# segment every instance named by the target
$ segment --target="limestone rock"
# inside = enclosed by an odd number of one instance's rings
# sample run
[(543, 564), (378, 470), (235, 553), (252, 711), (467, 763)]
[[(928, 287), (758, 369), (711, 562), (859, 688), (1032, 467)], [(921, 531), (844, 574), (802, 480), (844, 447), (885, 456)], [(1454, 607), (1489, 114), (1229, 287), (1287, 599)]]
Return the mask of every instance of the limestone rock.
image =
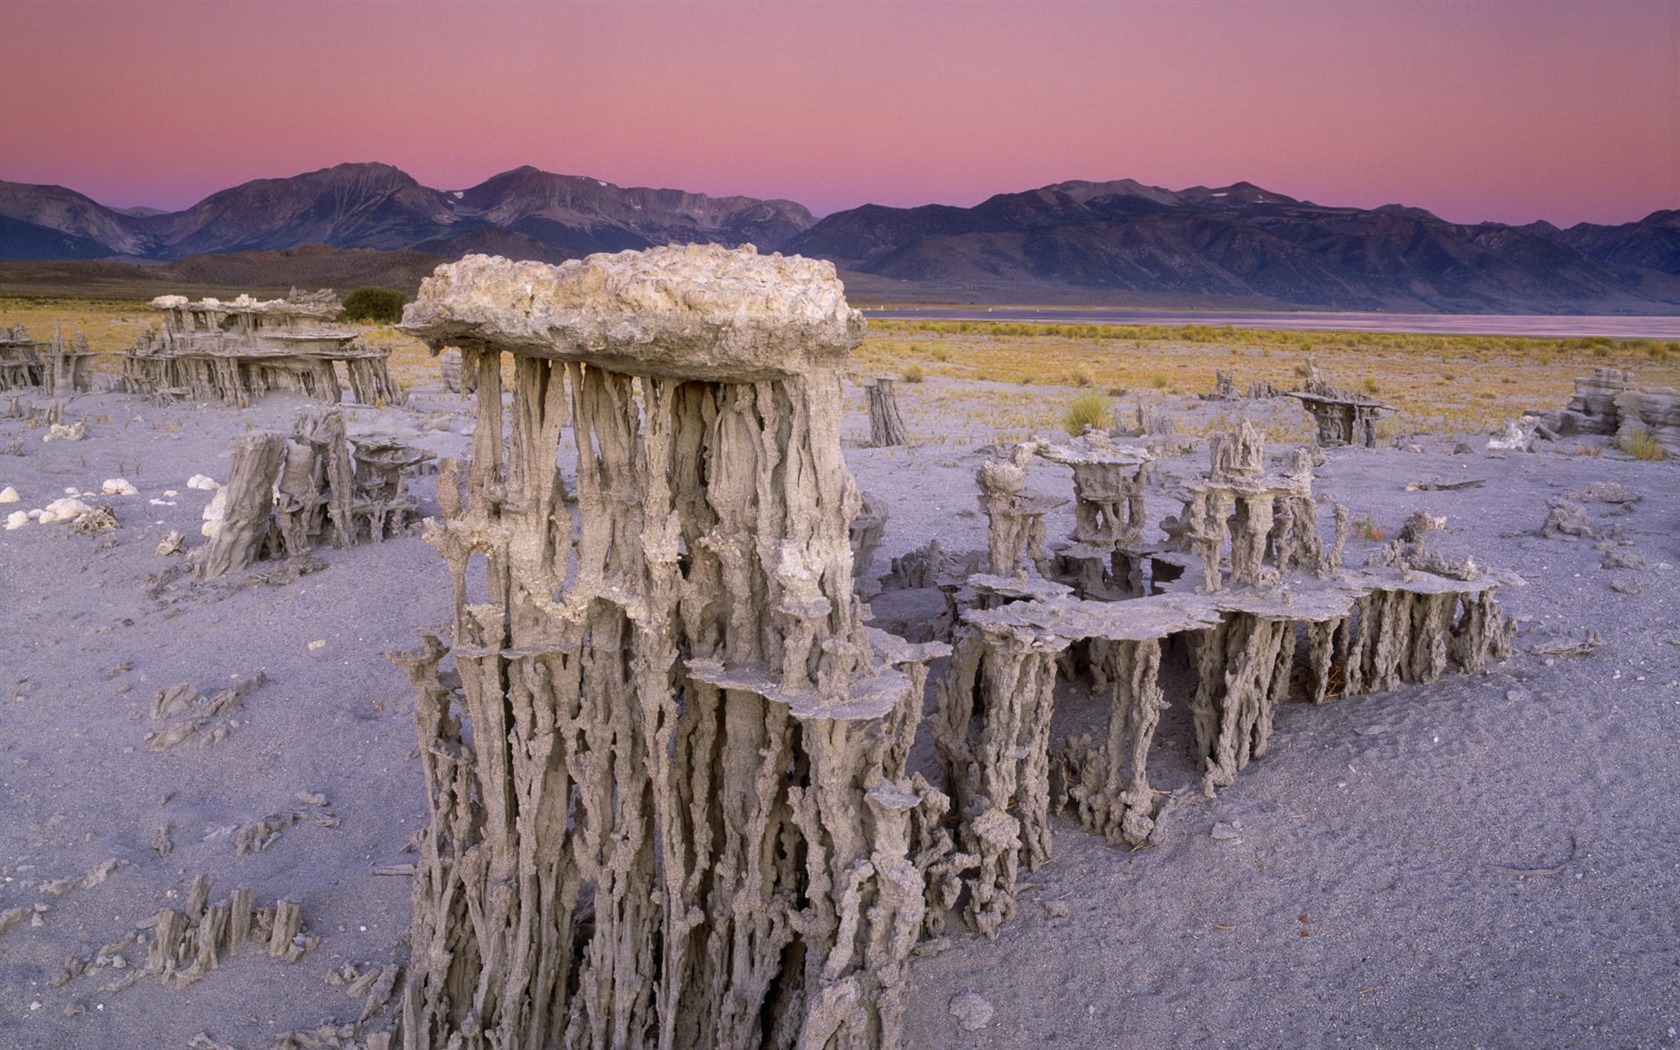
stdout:
[(966, 991), (952, 998), (949, 1004), (950, 1013), (956, 1018), (960, 1028), (965, 1031), (975, 1031), (987, 1026), (993, 1018), (995, 1011), (993, 1007), (986, 999), (971, 991)]
[[(396, 658), (413, 681), (431, 814), (414, 877), (413, 955), (403, 996), (403, 1046), (658, 1046), (662, 1050), (897, 1046), (911, 948), (960, 887), (940, 865), (951, 851), (947, 796), (906, 770), (930, 660), (949, 651), (942, 643), (913, 645), (865, 628), (853, 586), (853, 535), (865, 562), (885, 515), (868, 512), (840, 457), (840, 362), (863, 330), (829, 264), (706, 246), (602, 255), (556, 267), (475, 256), (439, 268), (406, 314), (407, 327), (435, 346), (456, 345), (479, 398), (471, 465), (442, 461), (428, 539), (447, 563), (455, 597), (455, 686), (439, 676), (440, 641)], [(564, 492), (556, 466), (563, 446), (576, 450), (575, 492)], [(512, 399), (504, 402), (504, 354), (512, 354)]]
[(162, 328), (149, 328), (124, 355), (116, 389), (165, 401), (183, 399), (218, 400), (241, 407), (272, 390), (290, 391), (337, 404), (342, 399), (336, 363), (343, 361), (353, 395), (363, 404), (374, 405), (401, 401), (401, 393), (386, 371), (389, 348), (365, 345), (356, 329), (335, 323), (342, 304), (330, 288), (307, 294), (293, 290), (286, 299), (258, 300), (243, 294), (227, 303), (211, 297), (194, 303), (179, 295), (158, 296), (150, 304), (164, 315)]
[(406, 307), (402, 327), (435, 347), (450, 345), (468, 349), (490, 346), (530, 356), (581, 362), (629, 374), (745, 382), (793, 375), (808, 363), (836, 363), (862, 340), (863, 316), (848, 306), (832, 263), (798, 257), (762, 256), (751, 246), (687, 245), (591, 256), (557, 265), (476, 255), (442, 266), (422, 284), (417, 300)]
[(1491, 451), (1529, 451), (1535, 442), (1536, 432), (1536, 421), (1527, 417), (1520, 420), (1506, 420), (1500, 434), (1489, 439), (1486, 448)]
[(90, 506), (78, 498), (67, 496), (48, 504), (39, 517), (39, 522), (43, 524), (65, 521), (72, 521), (91, 510)]

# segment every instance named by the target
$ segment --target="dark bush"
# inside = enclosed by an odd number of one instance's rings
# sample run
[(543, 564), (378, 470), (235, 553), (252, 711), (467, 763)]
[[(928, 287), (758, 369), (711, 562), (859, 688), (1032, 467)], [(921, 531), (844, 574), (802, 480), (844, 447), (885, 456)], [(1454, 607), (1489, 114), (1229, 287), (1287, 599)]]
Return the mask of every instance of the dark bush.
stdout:
[(343, 301), (343, 319), (350, 321), (366, 321), (392, 323), (400, 321), (403, 307), (406, 301), (405, 295), (399, 291), (382, 287), (363, 287), (352, 292)]

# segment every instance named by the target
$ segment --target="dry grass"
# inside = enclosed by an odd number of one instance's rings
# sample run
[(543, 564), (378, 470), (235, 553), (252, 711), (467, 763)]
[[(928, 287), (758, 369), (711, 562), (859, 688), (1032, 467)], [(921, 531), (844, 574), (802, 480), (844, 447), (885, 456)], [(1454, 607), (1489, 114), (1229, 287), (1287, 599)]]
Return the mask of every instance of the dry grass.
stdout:
[(1643, 429), (1639, 429), (1619, 437), (1614, 441), (1619, 450), (1637, 460), (1654, 461), (1662, 461), (1668, 458), (1668, 451), (1651, 431)]
[[(1101, 389), (1129, 403), (1212, 391), (1217, 369), (1233, 370), (1239, 389), (1260, 378), (1285, 389), (1294, 387), (1309, 355), (1330, 382), (1361, 391), (1380, 382), (1381, 397), (1399, 411), (1386, 425), (1394, 433), (1482, 433), (1525, 410), (1560, 408), (1573, 393), (1573, 380), (1600, 365), (1631, 369), (1644, 386), (1680, 386), (1680, 343), (1600, 338), (1551, 339), (1330, 332), (1281, 332), (1192, 326), (1049, 325), (1018, 323), (875, 320), (851, 363), (857, 377), (914, 371), (929, 380), (905, 391), (901, 408), (914, 429), (916, 414), (925, 415), (930, 433), (942, 419), (969, 419), (973, 430), (1003, 440), (1059, 430), (1072, 392)], [(0, 298), (0, 325), (25, 324), (34, 338), (49, 339), (56, 321), (70, 337), (80, 330), (101, 357), (96, 370), (113, 375), (119, 354), (158, 319), (144, 300), (43, 298)], [(392, 348), (391, 373), (404, 387), (433, 379), (438, 370), (423, 344), (384, 325), (361, 325), (368, 342)], [(1273, 441), (1302, 440), (1308, 433), (1303, 412), (1299, 426), (1274, 420), (1259, 423)], [(1216, 424), (1188, 424), (1192, 431)], [(972, 381), (959, 386), (941, 379)]]
[(156, 323), (156, 312), (143, 301), (121, 300), (33, 298), (27, 299), (0, 299), (0, 326), (25, 325), (31, 338), (41, 341), (51, 341), (55, 324), (61, 325), (65, 338), (73, 340), (78, 331), (86, 336), (90, 349), (104, 355), (95, 362), (96, 371), (115, 371), (115, 356), (132, 345), (143, 331)]
[(1106, 397), (1093, 391), (1087, 391), (1080, 394), (1069, 403), (1064, 411), (1062, 423), (1069, 435), (1078, 436), (1084, 432), (1086, 428), (1105, 429), (1112, 424), (1112, 416), (1110, 406)]
[[(999, 433), (1056, 428), (1070, 388), (1142, 391), (1144, 399), (1212, 391), (1218, 369), (1232, 370), (1240, 390), (1254, 380), (1266, 380), (1283, 389), (1295, 387), (1309, 355), (1332, 384), (1365, 392), (1379, 387), (1383, 400), (1398, 410), (1389, 425), (1394, 433), (1487, 433), (1525, 410), (1561, 408), (1573, 394), (1574, 380), (1603, 365), (1633, 370), (1643, 386), (1680, 386), (1680, 343), (1641, 339), (1508, 337), (1340, 332), (1280, 332), (1231, 328), (872, 320), (866, 340), (852, 358), (860, 374), (898, 369), (913, 359), (930, 379), (994, 380), (1013, 385), (1008, 391), (984, 390), (970, 398), (976, 408), (996, 415)], [(926, 396), (944, 397), (929, 383)]]

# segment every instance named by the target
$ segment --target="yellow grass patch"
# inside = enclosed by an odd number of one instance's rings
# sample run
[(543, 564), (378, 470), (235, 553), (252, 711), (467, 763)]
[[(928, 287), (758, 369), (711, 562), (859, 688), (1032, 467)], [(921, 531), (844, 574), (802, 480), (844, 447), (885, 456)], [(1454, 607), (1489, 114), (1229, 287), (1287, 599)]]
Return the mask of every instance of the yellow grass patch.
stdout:
[(1550, 338), (1342, 332), (1288, 332), (1196, 326), (1085, 325), (966, 321), (872, 320), (865, 341), (853, 357), (852, 372), (859, 377), (899, 370), (915, 361), (929, 379), (989, 380), (1005, 386), (959, 395), (946, 386), (926, 384), (918, 391), (901, 390), (901, 407), (908, 416), (917, 401), (934, 401), (938, 411), (985, 412), (995, 417), (1001, 441), (1027, 431), (1054, 432), (1072, 390), (1089, 385), (1130, 405), (1213, 391), (1218, 370), (1231, 371), (1239, 391), (1262, 379), (1284, 390), (1296, 387), (1308, 356), (1331, 383), (1390, 403), (1399, 411), (1385, 423), (1387, 432), (1480, 433), (1526, 410), (1561, 408), (1573, 394), (1575, 379), (1603, 366), (1632, 369), (1642, 386), (1680, 386), (1680, 343), (1646, 339)]

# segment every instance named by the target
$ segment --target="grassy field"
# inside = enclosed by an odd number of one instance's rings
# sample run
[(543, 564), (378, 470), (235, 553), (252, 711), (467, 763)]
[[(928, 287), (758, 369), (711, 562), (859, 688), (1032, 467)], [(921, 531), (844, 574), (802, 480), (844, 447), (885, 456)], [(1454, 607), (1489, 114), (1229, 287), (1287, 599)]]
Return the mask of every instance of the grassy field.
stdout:
[[(1561, 408), (1573, 392), (1573, 380), (1602, 365), (1633, 370), (1644, 386), (1680, 386), (1680, 343), (1638, 339), (1493, 337), (1335, 332), (1295, 332), (1185, 326), (1144, 326), (876, 320), (850, 363), (851, 377), (860, 381), (882, 374), (900, 378), (900, 402), (914, 431), (916, 419), (958, 413), (987, 421), (1001, 440), (1059, 430), (1063, 413), (1078, 394), (1095, 392), (1123, 406), (1213, 391), (1217, 370), (1230, 370), (1240, 391), (1259, 379), (1286, 389), (1297, 386), (1310, 357), (1330, 382), (1385, 401), (1399, 410), (1383, 424), (1389, 432), (1475, 433), (1489, 431), (1525, 410)], [(0, 325), (24, 324), (36, 339), (50, 339), (55, 322), (72, 338), (79, 330), (103, 356), (96, 370), (114, 375), (118, 357), (158, 316), (141, 300), (0, 297)], [(413, 385), (437, 374), (424, 345), (386, 325), (361, 325), (368, 342), (392, 348), (391, 371), (401, 385)]]
[(1296, 332), (1186, 326), (1131, 326), (873, 320), (867, 340), (851, 360), (854, 376), (888, 375), (914, 383), (940, 378), (983, 381), (981, 397), (999, 413), (1000, 430), (1055, 432), (1067, 406), (1082, 390), (1095, 390), (1127, 406), (1171, 395), (1195, 395), (1213, 391), (1218, 370), (1230, 371), (1240, 392), (1257, 379), (1284, 389), (1297, 388), (1311, 358), (1328, 381), (1393, 405), (1398, 411), (1384, 422), (1386, 432), (1476, 433), (1491, 430), (1527, 409), (1560, 409), (1573, 393), (1575, 378), (1605, 366), (1629, 369), (1646, 386), (1680, 386), (1680, 343), (1638, 339), (1494, 337), (1346, 332)]

